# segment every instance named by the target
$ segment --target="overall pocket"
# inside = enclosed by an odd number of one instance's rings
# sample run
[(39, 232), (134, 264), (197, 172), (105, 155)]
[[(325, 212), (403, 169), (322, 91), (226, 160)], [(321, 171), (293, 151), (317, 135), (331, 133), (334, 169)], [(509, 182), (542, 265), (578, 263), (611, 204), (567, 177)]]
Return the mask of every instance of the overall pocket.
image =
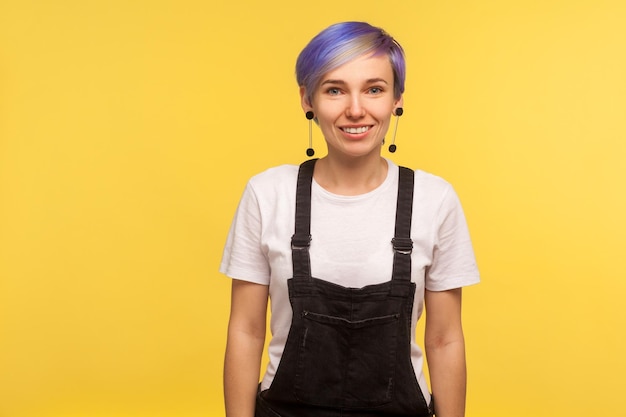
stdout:
[(382, 406), (393, 400), (395, 359), (400, 314), (393, 314), (353, 321), (344, 318), (304, 311), (302, 315), (303, 326), (300, 338), (295, 386), (295, 395), (300, 402), (307, 404), (326, 407), (358, 408)]
[(256, 398), (255, 412), (254, 417), (282, 417), (277, 412), (273, 411), (269, 405), (268, 405), (263, 397), (264, 392), (258, 392)]

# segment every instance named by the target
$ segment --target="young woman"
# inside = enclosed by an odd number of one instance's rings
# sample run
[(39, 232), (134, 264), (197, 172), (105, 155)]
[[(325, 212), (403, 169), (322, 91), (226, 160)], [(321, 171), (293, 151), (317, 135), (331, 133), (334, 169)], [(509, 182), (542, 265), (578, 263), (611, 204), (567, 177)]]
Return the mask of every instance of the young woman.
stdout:
[[(459, 200), (450, 185), (435, 175), (400, 167), (380, 154), (392, 117), (402, 115), (405, 68), (403, 49), (385, 31), (362, 22), (344, 22), (329, 27), (313, 38), (297, 58), (296, 71), (302, 106), (307, 119), (316, 121), (327, 143), (327, 156), (295, 166), (287, 165), (272, 168), (250, 179), (229, 232), (220, 271), (233, 279), (224, 382), (227, 417), (433, 416), (456, 417), (464, 416), (466, 381), (464, 342), (461, 320), (461, 287), (480, 281), (468, 232)], [(433, 395), (429, 393), (423, 370), (423, 352), (415, 340), (415, 325), (426, 307), (425, 347)], [(267, 301), (271, 299), (271, 340), (269, 344), (269, 363), (259, 386), (260, 363), (265, 340)]]

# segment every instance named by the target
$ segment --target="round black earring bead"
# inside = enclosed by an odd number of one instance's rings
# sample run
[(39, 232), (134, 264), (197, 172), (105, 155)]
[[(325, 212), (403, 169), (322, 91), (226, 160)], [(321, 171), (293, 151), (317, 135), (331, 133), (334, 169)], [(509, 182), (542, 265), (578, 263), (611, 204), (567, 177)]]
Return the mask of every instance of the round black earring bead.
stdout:
[(404, 108), (400, 107), (395, 110), (395, 115), (398, 116), (402, 116), (403, 114), (403, 109)]
[(314, 112), (312, 111), (308, 111), (305, 113), (305, 117), (309, 120), (312, 120), (314, 117)]

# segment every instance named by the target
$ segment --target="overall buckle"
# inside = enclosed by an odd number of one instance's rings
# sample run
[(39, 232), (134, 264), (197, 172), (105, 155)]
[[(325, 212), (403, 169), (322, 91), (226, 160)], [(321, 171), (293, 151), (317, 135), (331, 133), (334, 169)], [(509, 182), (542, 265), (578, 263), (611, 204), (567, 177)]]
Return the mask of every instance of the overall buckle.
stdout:
[(292, 250), (301, 250), (306, 249), (310, 247), (311, 237), (311, 235), (305, 236), (299, 236), (293, 235), (291, 241), (291, 246)]
[(409, 255), (412, 253), (413, 245), (413, 241), (409, 238), (393, 238), (392, 241), (393, 247), (395, 252), (402, 254)]

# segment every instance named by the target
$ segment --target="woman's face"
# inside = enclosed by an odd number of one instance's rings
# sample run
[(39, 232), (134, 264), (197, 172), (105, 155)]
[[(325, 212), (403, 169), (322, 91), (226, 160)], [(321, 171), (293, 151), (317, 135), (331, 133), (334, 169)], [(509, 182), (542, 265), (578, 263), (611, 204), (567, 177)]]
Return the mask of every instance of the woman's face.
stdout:
[(312, 96), (312, 103), (306, 101), (306, 91), (301, 88), (302, 102), (304, 111), (313, 110), (328, 145), (328, 154), (358, 157), (380, 153), (381, 144), (388, 129), (392, 112), (402, 104), (402, 98), (395, 100), (394, 95), (394, 81), (393, 72), (389, 58), (385, 55), (374, 56), (370, 55), (363, 55), (324, 75), (319, 86)]

